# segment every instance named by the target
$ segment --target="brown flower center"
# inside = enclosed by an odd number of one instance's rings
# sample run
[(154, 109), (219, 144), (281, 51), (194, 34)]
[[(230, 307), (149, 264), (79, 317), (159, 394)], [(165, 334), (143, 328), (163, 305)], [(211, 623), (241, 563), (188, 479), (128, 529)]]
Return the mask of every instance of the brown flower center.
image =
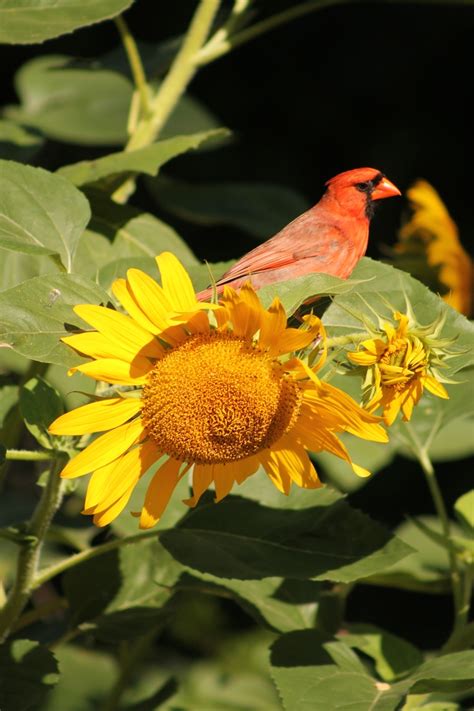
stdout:
[(270, 446), (292, 427), (299, 412), (302, 396), (299, 386), (285, 375), (284, 366), (265, 353), (239, 337), (226, 333), (213, 332), (193, 336), (182, 345), (171, 349), (155, 366), (143, 391), (142, 419), (149, 436), (163, 452), (179, 460), (197, 463), (222, 463), (242, 459)]

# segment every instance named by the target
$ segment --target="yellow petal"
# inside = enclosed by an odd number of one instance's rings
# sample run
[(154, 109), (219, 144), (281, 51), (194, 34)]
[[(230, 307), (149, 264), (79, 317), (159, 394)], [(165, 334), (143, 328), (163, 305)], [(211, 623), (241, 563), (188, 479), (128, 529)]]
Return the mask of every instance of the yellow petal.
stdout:
[(165, 294), (174, 310), (187, 312), (198, 308), (194, 289), (190, 277), (178, 259), (171, 252), (164, 252), (155, 258), (160, 271), (162, 284)]
[(280, 460), (273, 450), (268, 449), (259, 453), (259, 459), (269, 477), (278, 490), (288, 496), (291, 486), (291, 479), (286, 469), (280, 466)]
[(257, 470), (260, 464), (258, 457), (254, 455), (241, 460), (230, 462), (223, 464), (215, 465), (213, 479), (214, 477), (216, 495), (215, 500), (217, 502), (221, 501), (231, 490), (234, 483), (240, 484)]
[(66, 344), (82, 354), (96, 359), (105, 358), (109, 358), (118, 359), (123, 361), (129, 363), (136, 357), (136, 353), (132, 353), (115, 342), (113, 342), (106, 336), (98, 332), (91, 331), (64, 337), (61, 340)]
[(60, 435), (79, 435), (105, 431), (121, 425), (139, 412), (142, 406), (141, 400), (137, 398), (124, 398), (118, 397), (90, 403), (76, 409), (59, 417), (49, 426), (48, 430), (51, 434)]
[(88, 498), (88, 510), (107, 508), (131, 486), (135, 486), (140, 478), (161, 458), (162, 454), (152, 442), (148, 441), (130, 450), (116, 460), (110, 470), (106, 479), (102, 481), (102, 489), (97, 485), (95, 486), (96, 492), (95, 497), (91, 492)]
[(148, 356), (154, 358), (161, 357), (163, 350), (159, 343), (150, 333), (131, 318), (110, 308), (94, 305), (79, 305), (74, 307), (75, 313), (121, 348), (127, 350), (133, 355)]
[(315, 469), (305, 449), (293, 438), (286, 435), (281, 438), (272, 448), (272, 453), (273, 457), (278, 463), (280, 471), (286, 471), (294, 483), (303, 488), (314, 489), (322, 486)]
[(133, 293), (134, 297), (141, 309), (158, 328), (162, 331), (169, 327), (170, 323), (169, 316), (174, 310), (163, 289), (159, 284), (147, 274), (138, 269), (129, 269), (127, 272), (127, 278)]
[(278, 353), (283, 354), (299, 350), (307, 347), (319, 336), (321, 329), (321, 322), (317, 317), (311, 316), (305, 318), (308, 328), (286, 328), (278, 342)]
[(122, 512), (129, 500), (134, 487), (132, 486), (116, 501), (106, 509), (94, 514), (93, 519), (94, 524), (99, 527), (104, 527), (110, 523)]
[(207, 465), (195, 464), (192, 476), (193, 482), (193, 496), (183, 501), (183, 502), (190, 507), (195, 507), (202, 495), (208, 488), (213, 481), (214, 467), (216, 465)]
[(129, 385), (136, 385), (145, 384), (147, 380), (147, 375), (154, 365), (146, 358), (137, 357), (130, 363), (113, 359), (100, 359), (71, 368), (68, 372), (69, 376), (75, 372), (80, 372), (96, 380), (107, 382), (112, 384)]
[(423, 383), (427, 390), (438, 397), (445, 399), (449, 399), (449, 395), (444, 386), (432, 376), (426, 375), (423, 379)]
[(85, 449), (68, 462), (67, 466), (61, 471), (61, 476), (65, 478), (74, 478), (93, 471), (115, 460), (133, 445), (145, 436), (145, 432), (140, 418), (123, 425), (97, 438)]
[(130, 285), (126, 279), (121, 278), (114, 281), (112, 285), (112, 290), (115, 296), (131, 317), (143, 328), (151, 333), (156, 335), (162, 330), (161, 323), (159, 327), (148, 318), (148, 314), (144, 313), (140, 306), (135, 299)]
[(154, 475), (148, 487), (145, 497), (144, 505), (141, 512), (139, 526), (142, 529), (147, 529), (153, 527), (161, 517), (167, 506), (173, 492), (180, 479), (179, 472), (182, 462), (170, 458), (160, 467)]
[(281, 335), (286, 328), (287, 320), (286, 314), (284, 308), (279, 299), (275, 297), (268, 311), (263, 311), (261, 319), (261, 324), (259, 338), (259, 345), (264, 348), (277, 351)]

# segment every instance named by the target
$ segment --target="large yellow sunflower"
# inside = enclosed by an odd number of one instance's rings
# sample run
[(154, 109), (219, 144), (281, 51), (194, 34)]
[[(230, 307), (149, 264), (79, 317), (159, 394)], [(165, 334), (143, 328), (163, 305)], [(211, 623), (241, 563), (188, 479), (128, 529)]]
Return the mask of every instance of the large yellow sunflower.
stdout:
[[(439, 376), (436, 371), (436, 366), (441, 366), (440, 351), (436, 346), (437, 341), (433, 340), (430, 348), (428, 336), (422, 337), (409, 327), (409, 316), (394, 311), (393, 318), (399, 322), (397, 328), (387, 322), (383, 326), (384, 333), (378, 338), (371, 338), (360, 343), (358, 351), (347, 353), (348, 357), (352, 363), (367, 368), (364, 385), (365, 405), (368, 411), (373, 412), (380, 407), (383, 411), (383, 416), (387, 425), (391, 425), (401, 409), (404, 421), (410, 421), (414, 407), (419, 401), (425, 388), (434, 395), (447, 399), (449, 394), (439, 380)], [(430, 329), (419, 329), (426, 332)]]
[(219, 306), (198, 303), (188, 274), (172, 254), (164, 253), (157, 257), (163, 286), (138, 269), (129, 269), (126, 279), (116, 280), (112, 291), (129, 315), (98, 305), (78, 305), (74, 311), (96, 330), (63, 338), (65, 343), (94, 360), (72, 369), (108, 383), (128, 387), (107, 398), (83, 406), (58, 418), (49, 429), (54, 435), (80, 435), (104, 432), (68, 463), (60, 475), (72, 479), (92, 472), (83, 513), (93, 514), (95, 523), (101, 527), (111, 522), (126, 505), (137, 482), (152, 467), (167, 457), (151, 478), (140, 517), (140, 528), (150, 528), (160, 518), (178, 481), (191, 469), (193, 496), (184, 503), (194, 507), (205, 490), (214, 482), (217, 502), (262, 466), (275, 486), (287, 495), (292, 482), (307, 489), (322, 485), (306, 451), (326, 450), (349, 462), (357, 474), (364, 476), (369, 472), (351, 462), (347, 450), (335, 434), (344, 430), (366, 439), (384, 442), (388, 438), (378, 419), (358, 406), (347, 394), (319, 380), (312, 369), (291, 354), (318, 342), (324, 355), (324, 332), (320, 319), (308, 315), (302, 329), (288, 328), (285, 311), (277, 297), (266, 311), (249, 283), (238, 292), (227, 288)]

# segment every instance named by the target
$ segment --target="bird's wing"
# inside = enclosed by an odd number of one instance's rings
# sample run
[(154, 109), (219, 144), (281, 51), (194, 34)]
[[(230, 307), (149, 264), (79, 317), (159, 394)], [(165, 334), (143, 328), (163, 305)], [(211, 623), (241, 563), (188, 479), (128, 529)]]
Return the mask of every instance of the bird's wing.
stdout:
[(243, 257), (224, 274), (216, 285), (221, 285), (243, 277), (281, 268), (293, 264), (298, 260), (311, 258), (315, 261), (321, 260), (321, 271), (324, 271), (324, 264), (330, 260), (335, 251), (340, 250), (345, 238), (344, 232), (334, 224), (323, 223), (308, 211), (288, 225), (274, 237), (260, 245)]

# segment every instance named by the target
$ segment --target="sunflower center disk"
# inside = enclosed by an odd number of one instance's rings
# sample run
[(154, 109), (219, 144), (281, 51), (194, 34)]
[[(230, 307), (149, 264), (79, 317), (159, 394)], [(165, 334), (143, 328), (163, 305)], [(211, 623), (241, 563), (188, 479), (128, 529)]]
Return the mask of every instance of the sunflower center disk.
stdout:
[(293, 426), (299, 411), (302, 396), (297, 384), (286, 378), (283, 366), (244, 340), (230, 334), (213, 332), (209, 334), (192, 336), (186, 343), (169, 351), (155, 366), (143, 391), (142, 421), (150, 437), (162, 451), (179, 460), (202, 464), (223, 463), (242, 459), (270, 446)]

